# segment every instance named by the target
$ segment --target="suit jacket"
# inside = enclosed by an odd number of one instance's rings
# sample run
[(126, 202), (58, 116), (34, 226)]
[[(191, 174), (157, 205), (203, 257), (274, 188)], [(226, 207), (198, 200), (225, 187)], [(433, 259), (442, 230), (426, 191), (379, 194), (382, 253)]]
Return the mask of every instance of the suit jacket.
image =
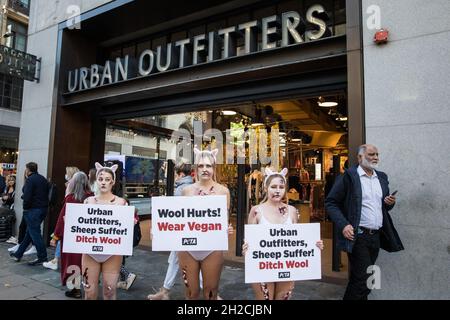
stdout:
[[(332, 221), (336, 224), (339, 231), (337, 244), (340, 249), (351, 253), (354, 243), (343, 236), (342, 232), (345, 227), (350, 224), (354, 227), (355, 233), (360, 223), (362, 203), (362, 191), (360, 179), (357, 169), (358, 165), (350, 168), (341, 176), (337, 178), (332, 188), (325, 201), (325, 207), (328, 214)], [(394, 226), (391, 218), (389, 212), (394, 206), (385, 205), (384, 200), (382, 204), (383, 225), (380, 231), (380, 247), (389, 252), (395, 252), (405, 249)], [(388, 178), (384, 172), (376, 171), (383, 193), (383, 199), (390, 194)]]

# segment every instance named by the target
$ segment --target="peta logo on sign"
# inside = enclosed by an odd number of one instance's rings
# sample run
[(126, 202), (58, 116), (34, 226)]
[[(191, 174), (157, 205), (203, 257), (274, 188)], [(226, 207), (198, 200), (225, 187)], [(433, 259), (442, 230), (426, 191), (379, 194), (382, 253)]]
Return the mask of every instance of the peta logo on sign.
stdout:
[(182, 245), (197, 245), (197, 238), (182, 238)]
[(93, 246), (92, 249), (93, 252), (103, 252), (103, 246)]
[(286, 279), (290, 278), (290, 272), (279, 272), (278, 277), (280, 279)]

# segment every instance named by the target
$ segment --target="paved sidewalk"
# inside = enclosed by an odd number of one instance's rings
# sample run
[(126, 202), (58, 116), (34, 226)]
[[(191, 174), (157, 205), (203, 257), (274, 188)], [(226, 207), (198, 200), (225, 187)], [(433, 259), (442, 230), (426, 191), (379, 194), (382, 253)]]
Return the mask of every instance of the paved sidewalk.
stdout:
[[(0, 300), (73, 300), (64, 296), (65, 288), (61, 286), (59, 272), (47, 269), (41, 266), (28, 266), (27, 262), (36, 258), (35, 255), (25, 257), (18, 263), (10, 259), (7, 249), (12, 245), (5, 243), (0, 243)], [(118, 300), (143, 300), (150, 293), (154, 292), (162, 285), (167, 267), (168, 254), (152, 252), (144, 249), (137, 249), (134, 256), (127, 259), (127, 268), (132, 272), (137, 274), (137, 279), (129, 291), (118, 289)], [(227, 300), (253, 300), (252, 288), (244, 283), (244, 270), (242, 265), (232, 265), (226, 264), (222, 274), (220, 286), (220, 295)], [(306, 300), (341, 299), (345, 290), (344, 286), (316, 281), (297, 282), (293, 296), (294, 300)], [(171, 293), (171, 299), (184, 300), (184, 287), (180, 279), (175, 285)], [(48, 248), (49, 257), (53, 257), (53, 250)]]

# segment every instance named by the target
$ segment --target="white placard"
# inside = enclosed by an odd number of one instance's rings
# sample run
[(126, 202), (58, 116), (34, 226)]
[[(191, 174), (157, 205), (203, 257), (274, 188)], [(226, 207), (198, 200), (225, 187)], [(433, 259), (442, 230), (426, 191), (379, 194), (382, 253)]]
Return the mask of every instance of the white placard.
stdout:
[(109, 255), (124, 255), (131, 256), (133, 249), (134, 215), (134, 206), (128, 206), (107, 205), (85, 204), (78, 204), (68, 203), (66, 206), (63, 252), (70, 253), (102, 254)]
[(320, 239), (320, 223), (309, 223), (307, 224), (277, 225), (245, 225), (245, 238), (248, 244), (249, 248), (245, 256), (245, 282), (250, 283), (291, 281), (304, 280), (321, 279), (321, 250), (316, 246), (316, 242)]
[(221, 196), (196, 196), (152, 197), (152, 251), (192, 251), (215, 250), (228, 250), (228, 234), (227, 230), (228, 226), (227, 199), (225, 195)]

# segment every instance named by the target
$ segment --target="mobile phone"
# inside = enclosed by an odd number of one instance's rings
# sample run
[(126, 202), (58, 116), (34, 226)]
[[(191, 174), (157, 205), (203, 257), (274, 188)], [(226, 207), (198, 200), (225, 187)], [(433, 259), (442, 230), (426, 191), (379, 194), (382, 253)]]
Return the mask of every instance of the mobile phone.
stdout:
[(398, 190), (395, 190), (391, 195), (391, 196), (395, 196), (397, 194)]

